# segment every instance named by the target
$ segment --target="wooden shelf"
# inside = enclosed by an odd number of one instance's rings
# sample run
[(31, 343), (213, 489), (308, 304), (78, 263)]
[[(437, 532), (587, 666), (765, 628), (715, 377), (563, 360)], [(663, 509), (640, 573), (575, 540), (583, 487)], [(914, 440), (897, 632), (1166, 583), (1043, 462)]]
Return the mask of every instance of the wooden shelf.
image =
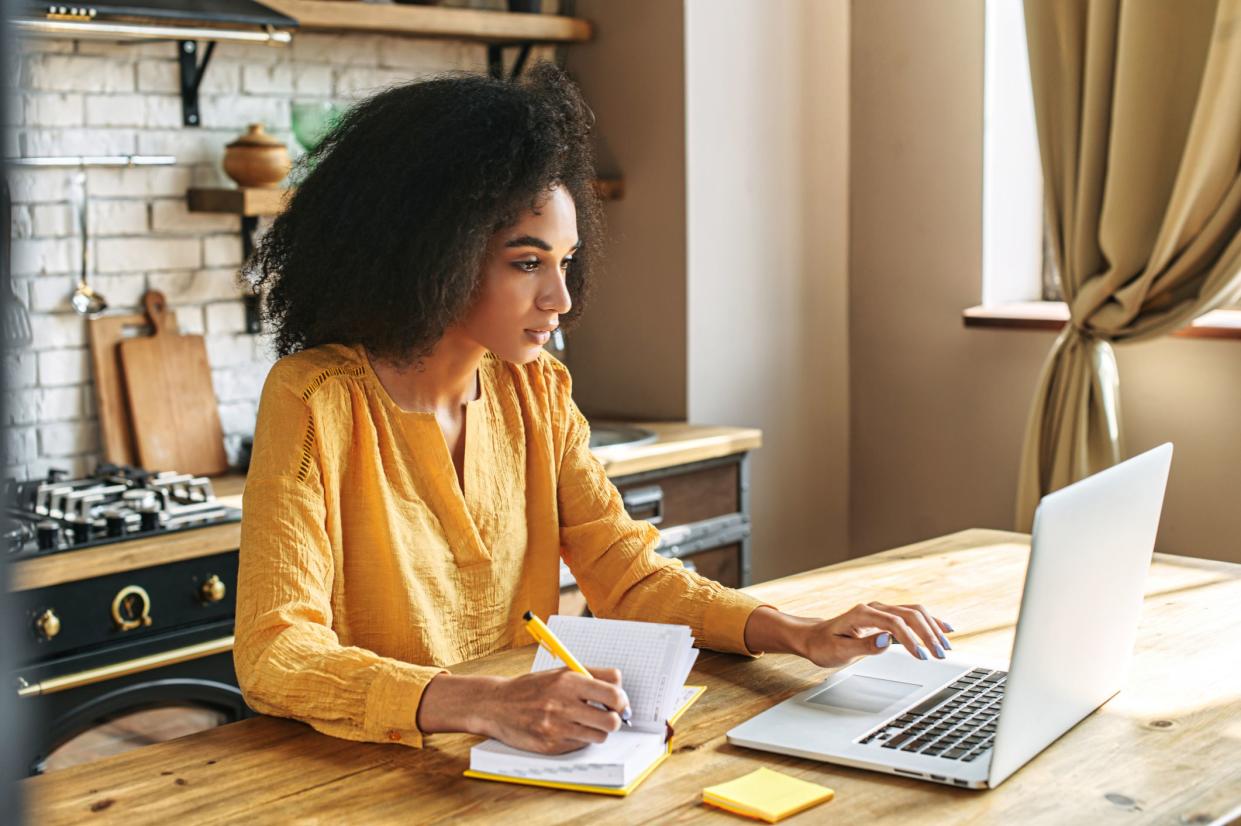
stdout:
[(505, 43), (568, 43), (589, 41), (592, 37), (592, 26), (588, 20), (562, 16), (426, 6), (352, 2), (337, 0), (264, 0), (265, 5), (297, 20), (301, 31), (322, 32), (365, 32), (469, 40), (494, 44)]
[[(249, 217), (274, 216), (283, 209), (285, 197), (291, 191), (286, 188), (191, 188), (187, 193), (187, 205), (190, 212), (223, 213)], [(607, 178), (596, 180), (596, 191), (603, 200), (618, 200), (623, 196), (624, 178)]]
[[(1069, 319), (1069, 310), (1063, 302), (1034, 301), (1003, 304), (990, 307), (982, 306), (971, 307), (963, 311), (963, 320), (966, 327), (1056, 331), (1062, 329)], [(1241, 339), (1241, 309), (1220, 309), (1205, 314), (1172, 334), (1179, 337), (1200, 338)]]
[(283, 209), (285, 196), (290, 190), (278, 187), (274, 188), (191, 188), (187, 193), (187, 204), (190, 212), (224, 213), (250, 217), (276, 215)]

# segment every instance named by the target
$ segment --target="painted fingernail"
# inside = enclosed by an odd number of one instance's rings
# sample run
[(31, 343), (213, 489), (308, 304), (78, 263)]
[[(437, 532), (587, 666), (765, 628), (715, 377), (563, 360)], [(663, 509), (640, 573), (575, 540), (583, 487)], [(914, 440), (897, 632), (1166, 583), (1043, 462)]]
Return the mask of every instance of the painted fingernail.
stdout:
[(933, 647), (937, 658), (941, 659), (945, 658), (944, 650), (940, 645), (936, 644)]
[(880, 634), (876, 637), (875, 644), (877, 648), (884, 648), (888, 647), (891, 641), (891, 637), (890, 634), (885, 632)]
[(948, 642), (948, 638), (941, 634), (939, 636), (939, 641), (944, 644), (944, 648), (947, 648), (950, 652), (952, 649), (952, 643)]
[(923, 647), (919, 644), (920, 645), (916, 645), (916, 653), (919, 659), (925, 660), (929, 659), (927, 653)]
[(941, 621), (944, 626), (948, 632), (953, 632), (955, 629), (951, 624), (946, 621)]

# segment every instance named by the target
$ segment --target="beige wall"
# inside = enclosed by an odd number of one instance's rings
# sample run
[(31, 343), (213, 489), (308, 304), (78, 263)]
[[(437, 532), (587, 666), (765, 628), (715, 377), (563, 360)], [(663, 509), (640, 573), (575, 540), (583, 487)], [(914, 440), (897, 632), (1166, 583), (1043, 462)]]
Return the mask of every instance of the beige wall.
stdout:
[[(1047, 333), (963, 329), (959, 312), (980, 298), (983, 13), (981, 0), (927, 5), (890, 0), (852, 3), (850, 237), (851, 545), (855, 555), (971, 526), (1011, 528), (1019, 454), (1028, 402), (1053, 336)], [(1126, 440), (1129, 454), (1169, 439), (1177, 446), (1157, 548), (1241, 562), (1241, 342), (1173, 339), (1118, 348)]]
[(596, 42), (569, 50), (568, 66), (597, 114), (605, 168), (611, 161), (626, 178), (625, 199), (607, 206), (612, 239), (607, 277), (601, 281), (593, 307), (569, 342), (577, 399), (587, 414), (760, 426), (765, 444), (753, 460), (754, 578), (765, 579), (846, 557), (848, 440), (846, 301), (848, 4), (843, 0), (728, 0), (724, 2), (649, 0), (622, 3), (586, 0), (576, 10), (596, 23)]
[(691, 421), (751, 425), (763, 429), (764, 445), (753, 458), (754, 579), (758, 581), (845, 558), (847, 551), (848, 414), (846, 301), (848, 4), (807, 0), (688, 0), (686, 7), (686, 69), (688, 209), (688, 402)]
[(591, 307), (579, 327), (568, 335), (568, 363), (574, 376), (576, 401), (588, 415), (619, 418), (684, 419), (686, 415), (685, 179), (683, 21), (681, 3), (664, 0), (578, 0), (575, 13), (594, 22), (596, 37), (592, 42), (568, 49), (566, 65), (595, 113), (601, 173), (621, 172), (625, 180), (624, 199), (606, 204), (609, 235), (606, 272), (596, 285)]

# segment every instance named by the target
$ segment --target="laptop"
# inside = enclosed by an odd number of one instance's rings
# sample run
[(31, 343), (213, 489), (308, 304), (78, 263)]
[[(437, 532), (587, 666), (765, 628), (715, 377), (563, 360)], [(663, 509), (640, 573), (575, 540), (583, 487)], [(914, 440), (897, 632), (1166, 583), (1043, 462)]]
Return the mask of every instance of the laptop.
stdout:
[(1031, 550), (1011, 658), (1008, 663), (965, 661), (948, 652), (948, 659), (920, 661), (897, 645), (838, 671), (822, 682), (728, 731), (731, 744), (974, 789), (994, 788), (1121, 689), (1131, 658), (1172, 455), (1172, 444), (1165, 444), (1044, 497), (1036, 510)]

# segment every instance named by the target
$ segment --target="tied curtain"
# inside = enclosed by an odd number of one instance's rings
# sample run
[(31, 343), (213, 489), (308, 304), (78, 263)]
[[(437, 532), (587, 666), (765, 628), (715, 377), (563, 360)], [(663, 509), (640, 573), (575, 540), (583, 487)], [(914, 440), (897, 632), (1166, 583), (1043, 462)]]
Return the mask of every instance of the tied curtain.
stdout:
[(1241, 0), (1025, 0), (1025, 14), (1036, 120), (1044, 178), (1046, 232), (1071, 319), (1055, 342), (1043, 367), (1026, 428), (1016, 510), (1018, 530), (1029, 531), (1041, 496), (1122, 460), (1119, 379), (1112, 343), (1144, 340), (1171, 333), (1207, 311), (1241, 300)]

